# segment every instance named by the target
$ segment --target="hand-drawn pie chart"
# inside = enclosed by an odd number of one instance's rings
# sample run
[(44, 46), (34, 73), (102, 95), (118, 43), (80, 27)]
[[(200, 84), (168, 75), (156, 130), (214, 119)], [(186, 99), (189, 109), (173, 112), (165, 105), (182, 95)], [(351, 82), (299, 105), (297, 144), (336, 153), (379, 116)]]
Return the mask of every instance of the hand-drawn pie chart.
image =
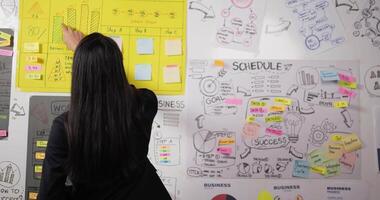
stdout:
[(212, 200), (237, 200), (236, 198), (228, 194), (220, 194), (212, 198)]
[(241, 8), (246, 8), (250, 6), (253, 2), (253, 0), (231, 0), (231, 1), (236, 7)]
[(194, 147), (198, 152), (203, 153), (209, 153), (214, 150), (214, 149), (216, 145), (216, 138), (211, 131), (206, 130), (202, 130), (198, 132), (196, 132), (193, 136), (193, 143)]

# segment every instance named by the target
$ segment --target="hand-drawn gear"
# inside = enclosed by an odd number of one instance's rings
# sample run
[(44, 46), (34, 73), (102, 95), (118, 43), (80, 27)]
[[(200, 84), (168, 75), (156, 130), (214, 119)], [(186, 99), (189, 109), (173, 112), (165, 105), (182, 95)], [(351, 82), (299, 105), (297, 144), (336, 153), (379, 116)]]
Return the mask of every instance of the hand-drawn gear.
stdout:
[(309, 140), (314, 146), (319, 147), (323, 144), (328, 140), (328, 137), (325, 131), (319, 126), (313, 125), (311, 129), (311, 132), (309, 136)]
[(209, 76), (204, 78), (200, 81), (199, 86), (201, 93), (206, 96), (215, 96), (219, 91), (219, 84), (218, 80), (214, 77)]

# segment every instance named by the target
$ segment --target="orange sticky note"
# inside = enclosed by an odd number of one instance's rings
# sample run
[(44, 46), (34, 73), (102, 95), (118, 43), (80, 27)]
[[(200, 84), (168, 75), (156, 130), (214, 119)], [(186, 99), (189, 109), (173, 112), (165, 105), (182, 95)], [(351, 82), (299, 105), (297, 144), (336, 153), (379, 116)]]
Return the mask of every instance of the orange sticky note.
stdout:
[(214, 60), (214, 66), (219, 67), (224, 67), (224, 61), (222, 60)]

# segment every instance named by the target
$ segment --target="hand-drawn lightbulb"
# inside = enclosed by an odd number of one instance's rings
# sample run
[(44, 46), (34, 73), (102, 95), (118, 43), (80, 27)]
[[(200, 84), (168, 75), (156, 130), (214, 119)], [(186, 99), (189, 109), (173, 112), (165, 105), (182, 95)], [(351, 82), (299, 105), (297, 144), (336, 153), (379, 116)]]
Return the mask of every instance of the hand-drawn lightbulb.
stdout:
[(290, 112), (285, 115), (284, 123), (287, 131), (288, 137), (290, 142), (295, 143), (299, 140), (299, 134), (305, 120), (305, 118), (299, 114), (295, 112)]

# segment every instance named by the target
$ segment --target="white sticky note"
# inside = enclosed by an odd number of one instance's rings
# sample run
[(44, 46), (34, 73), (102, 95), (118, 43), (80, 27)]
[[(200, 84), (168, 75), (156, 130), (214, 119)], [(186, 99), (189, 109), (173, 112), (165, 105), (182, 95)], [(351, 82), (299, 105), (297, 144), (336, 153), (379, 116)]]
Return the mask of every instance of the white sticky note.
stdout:
[(182, 43), (181, 39), (175, 39), (171, 40), (166, 40), (165, 43), (165, 54), (169, 56), (182, 55)]
[(120, 50), (121, 52), (122, 50), (122, 44), (123, 42), (121, 37), (117, 36), (111, 36), (110, 38), (114, 40), (118, 46)]
[(135, 80), (146, 81), (150, 81), (152, 78), (152, 69), (151, 64), (136, 64), (135, 67)]
[(40, 44), (36, 42), (33, 42), (29, 43), (24, 43), (24, 52), (35, 53), (39, 53), (40, 51)]
[(164, 67), (164, 82), (167, 83), (180, 83), (181, 81), (180, 74), (180, 70), (178, 66), (176, 65), (171, 65)]
[(154, 47), (153, 40), (152, 38), (139, 38), (141, 39), (137, 39), (136, 44), (137, 42), (136, 47), (137, 54), (144, 55), (149, 55), (153, 54), (154, 50), (153, 52)]

